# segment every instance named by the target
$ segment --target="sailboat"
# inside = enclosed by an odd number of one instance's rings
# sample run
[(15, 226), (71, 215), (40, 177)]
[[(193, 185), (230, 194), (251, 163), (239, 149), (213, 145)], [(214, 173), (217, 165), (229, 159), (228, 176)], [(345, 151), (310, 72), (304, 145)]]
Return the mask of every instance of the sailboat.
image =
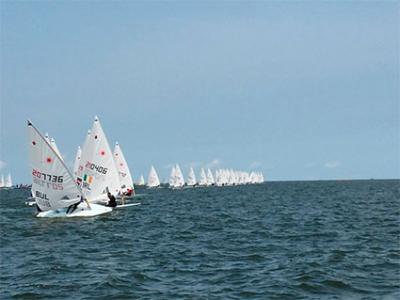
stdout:
[(202, 186), (206, 186), (207, 184), (207, 179), (206, 174), (204, 168), (201, 168), (200, 176), (199, 185)]
[(172, 169), (169, 183), (171, 188), (181, 188), (184, 186), (185, 182), (180, 168), (178, 164), (176, 164)]
[(191, 166), (189, 172), (188, 176), (187, 185), (190, 186), (195, 186), (197, 182), (196, 181), (195, 173), (192, 167)]
[(3, 188), (5, 184), (4, 177), (3, 173), (0, 178), (0, 188)]
[(12, 185), (12, 180), (11, 175), (9, 172), (8, 174), (5, 181), (4, 186), (4, 187), (9, 188), (11, 188), (13, 184)]
[(145, 183), (143, 175), (141, 175), (139, 180), (138, 185), (143, 186), (145, 185)]
[(207, 174), (207, 185), (210, 186), (215, 184), (215, 181), (212, 173), (210, 169), (208, 167)]
[(176, 175), (176, 171), (175, 166), (172, 166), (172, 167), (169, 180), (169, 186), (171, 187), (175, 187)]
[[(46, 139), (34, 126), (29, 120), (28, 123), (29, 153), (32, 178), (32, 193), (39, 211), (36, 217), (83, 217), (94, 216), (110, 212), (112, 208), (94, 204), (89, 205), (86, 201), (82, 201), (84, 195), (81, 189), (76, 183), (72, 174), (68, 169), (63, 161), (51, 145)], [(75, 208), (72, 212), (68, 212), (69, 207), (74, 204)]]
[(147, 185), (150, 188), (159, 187), (160, 185), (160, 183), (159, 178), (155, 169), (152, 165), (149, 173)]
[(91, 131), (83, 146), (77, 174), (77, 183), (82, 189), (84, 196), (92, 203), (108, 203), (108, 198), (107, 194), (109, 191), (112, 195), (117, 196), (120, 190), (120, 184), (118, 172), (115, 163), (114, 158), (107, 139), (100, 123), (99, 119), (96, 116)]
[(90, 128), (87, 132), (87, 134), (84, 142), (82, 147), (78, 146), (78, 148), (75, 159), (74, 163), (73, 174), (76, 181), (78, 182), (77, 180), (78, 176), (78, 172), (79, 168), (83, 169), (82, 165), (80, 168), (80, 162), (82, 155), (82, 149), (83, 148), (86, 148), (89, 142), (90, 138), (91, 131)]
[(116, 142), (114, 150), (114, 156), (115, 164), (116, 164), (119, 176), (120, 186), (121, 186), (120, 193), (121, 196), (130, 196), (133, 194), (134, 190), (134, 186), (130, 171), (121, 148), (118, 142)]

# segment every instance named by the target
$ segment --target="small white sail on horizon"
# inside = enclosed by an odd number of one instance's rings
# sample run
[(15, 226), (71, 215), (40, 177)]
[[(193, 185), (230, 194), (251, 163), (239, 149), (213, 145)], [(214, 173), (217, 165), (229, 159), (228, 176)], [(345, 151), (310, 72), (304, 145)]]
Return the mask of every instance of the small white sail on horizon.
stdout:
[(0, 178), (0, 188), (4, 187), (5, 183), (4, 179), (4, 175), (2, 174)]
[(207, 173), (207, 185), (214, 185), (215, 183), (215, 181), (212, 173), (210, 169), (211, 168), (208, 168)]
[(151, 188), (160, 186), (160, 183), (159, 178), (155, 169), (152, 165), (148, 176), (147, 186)]
[(171, 188), (179, 188), (183, 187), (185, 183), (182, 172), (179, 166), (179, 164), (175, 164), (177, 165), (173, 166), (171, 171), (169, 183)]
[(174, 187), (176, 179), (176, 171), (175, 166), (174, 167), (173, 165), (170, 173), (169, 182), (169, 186)]
[(12, 181), (11, 175), (9, 172), (8, 174), (5, 181), (4, 186), (5, 187), (9, 188), (13, 186)]
[(182, 171), (181, 170), (179, 164), (176, 164), (176, 168), (175, 166), (176, 172), (176, 186), (179, 187), (183, 187), (185, 183), (185, 182)]
[(201, 168), (200, 175), (199, 185), (202, 186), (206, 186), (207, 184), (207, 179), (206, 174), (204, 168)]
[(196, 183), (196, 178), (195, 173), (192, 167), (191, 166), (189, 172), (188, 176), (187, 183), (188, 186), (192, 186), (196, 185), (197, 181)]
[(143, 175), (141, 175), (138, 183), (139, 185), (144, 186), (145, 185), (145, 181)]

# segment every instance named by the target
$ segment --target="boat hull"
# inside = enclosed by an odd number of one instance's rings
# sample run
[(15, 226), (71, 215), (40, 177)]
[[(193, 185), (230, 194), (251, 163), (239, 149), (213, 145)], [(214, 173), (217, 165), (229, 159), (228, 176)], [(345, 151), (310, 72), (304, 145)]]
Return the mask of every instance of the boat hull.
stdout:
[(91, 204), (89, 209), (85, 204), (79, 204), (77, 208), (71, 213), (67, 213), (67, 208), (60, 209), (42, 212), (38, 213), (36, 217), (43, 218), (61, 218), (82, 217), (91, 217), (100, 215), (108, 213), (112, 211), (112, 208), (96, 204)]

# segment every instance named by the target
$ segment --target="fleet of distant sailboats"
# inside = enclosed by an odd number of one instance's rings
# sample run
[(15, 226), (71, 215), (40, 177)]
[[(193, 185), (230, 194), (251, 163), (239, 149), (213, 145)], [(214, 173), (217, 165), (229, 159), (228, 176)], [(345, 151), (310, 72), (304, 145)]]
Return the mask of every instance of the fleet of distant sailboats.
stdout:
[(214, 176), (210, 168), (207, 169), (207, 173), (202, 167), (200, 173), (200, 178), (198, 182), (196, 181), (196, 177), (192, 166), (189, 170), (187, 182), (186, 183), (183, 176), (178, 164), (174, 165), (172, 168), (171, 173), (169, 181), (169, 186), (172, 188), (181, 188), (185, 186), (191, 187), (196, 186), (227, 186), (249, 184), (255, 184), (264, 182), (264, 175), (260, 172), (253, 172), (235, 171), (231, 169), (217, 169)]
[[(112, 152), (109, 143), (98, 118), (95, 117), (92, 127), (87, 133), (83, 144), (78, 147), (72, 171), (68, 169), (54, 138), (46, 134), (42, 135), (32, 122), (28, 121), (30, 163), (32, 170), (32, 183), (31, 192), (38, 211), (38, 217), (57, 217), (92, 216), (110, 212), (112, 208), (107, 205), (112, 197), (121, 198), (123, 204), (117, 207), (134, 205), (139, 203), (124, 204), (125, 199), (135, 195), (134, 185), (131, 173), (120, 145), (117, 141)], [(194, 169), (190, 167), (186, 182), (179, 164), (175, 164), (172, 168), (167, 186), (173, 189), (178, 189), (190, 187), (213, 186), (225, 186), (262, 183), (264, 179), (262, 172), (252, 172), (236, 171), (232, 169), (218, 169), (213, 173), (210, 168), (200, 168), (199, 180), (197, 180)], [(147, 184), (142, 174), (137, 184), (149, 188), (156, 188), (161, 186), (160, 180), (155, 168), (151, 166), (147, 181)], [(3, 174), (0, 179), (0, 187), (12, 187), (11, 176), (9, 173), (5, 181)]]

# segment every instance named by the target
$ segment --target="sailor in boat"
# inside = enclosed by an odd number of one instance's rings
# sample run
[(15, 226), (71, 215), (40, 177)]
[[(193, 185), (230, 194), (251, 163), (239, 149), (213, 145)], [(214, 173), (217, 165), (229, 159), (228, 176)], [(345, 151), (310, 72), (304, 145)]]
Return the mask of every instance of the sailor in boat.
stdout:
[(112, 207), (116, 207), (117, 205), (117, 203), (115, 197), (109, 192), (107, 193), (109, 200), (109, 201), (107, 205), (105, 206)]
[(133, 188), (128, 187), (127, 189), (126, 196), (134, 196), (135, 194), (135, 192)]
[(73, 204), (67, 208), (66, 214), (71, 213), (73, 213), (76, 209), (78, 205), (84, 201), (82, 195), (80, 201), (74, 204)]

